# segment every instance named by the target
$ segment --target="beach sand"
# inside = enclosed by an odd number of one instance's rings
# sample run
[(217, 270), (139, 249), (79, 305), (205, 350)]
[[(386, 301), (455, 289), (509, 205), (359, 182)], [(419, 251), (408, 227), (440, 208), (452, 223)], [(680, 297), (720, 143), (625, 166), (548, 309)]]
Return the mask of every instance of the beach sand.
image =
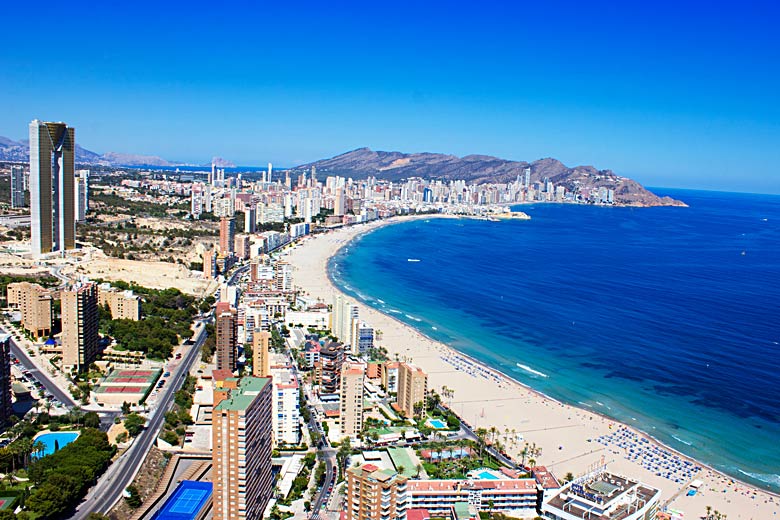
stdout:
[[(763, 519), (780, 518), (780, 497), (732, 479), (705, 467), (695, 477), (705, 482), (695, 496), (686, 496), (689, 480), (678, 483), (655, 474), (657, 470), (645, 469), (637, 459), (629, 459), (632, 450), (642, 449), (656, 460), (678, 456), (682, 468), (700, 464), (659, 444), (636, 430), (593, 412), (564, 404), (540, 394), (444, 345), (428, 338), (407, 325), (358, 301), (361, 318), (383, 333), (377, 343), (387, 348), (391, 359), (396, 355), (419, 366), (429, 374), (428, 387), (440, 393), (444, 385), (455, 391), (451, 399), (442, 400), (474, 428), (498, 428), (498, 438), (517, 461), (524, 442), (541, 447), (541, 454), (534, 458), (537, 464), (544, 465), (562, 479), (568, 471), (577, 476), (604, 462), (610, 471), (637, 479), (662, 491), (662, 504), (672, 499), (669, 507), (685, 512), (687, 518), (704, 518), (706, 506), (728, 515), (729, 519)], [(338, 291), (328, 279), (327, 260), (356, 236), (405, 219), (396, 218), (340, 229), (305, 239), (281, 253), (294, 267), (294, 282), (301, 290), (329, 304)], [(606, 446), (596, 441), (598, 437), (622, 435), (624, 448), (615, 443)], [(512, 431), (518, 441), (522, 435), (522, 441), (511, 443)], [(651, 442), (641, 442), (637, 438), (647, 438)], [(625, 443), (635, 442), (635, 448)]]

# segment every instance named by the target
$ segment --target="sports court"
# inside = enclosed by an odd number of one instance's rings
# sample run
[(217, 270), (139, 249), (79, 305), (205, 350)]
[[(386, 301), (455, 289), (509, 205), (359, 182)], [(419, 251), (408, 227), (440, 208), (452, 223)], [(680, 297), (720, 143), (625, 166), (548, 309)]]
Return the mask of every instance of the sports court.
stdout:
[(212, 483), (208, 482), (192, 481), (186, 480), (181, 482), (175, 491), (169, 498), (162, 507), (152, 518), (152, 520), (192, 520), (197, 517), (199, 513), (210, 498), (212, 493)]

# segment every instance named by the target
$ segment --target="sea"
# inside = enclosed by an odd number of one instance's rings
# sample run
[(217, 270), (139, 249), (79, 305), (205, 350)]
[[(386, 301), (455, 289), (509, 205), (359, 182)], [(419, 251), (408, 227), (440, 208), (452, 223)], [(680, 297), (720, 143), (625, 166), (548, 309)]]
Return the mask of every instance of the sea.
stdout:
[(468, 219), (439, 219), (415, 220), (381, 228), (355, 239), (329, 261), (330, 278), (345, 292), (436, 339), (552, 397), (626, 422), (684, 453), (740, 479), (773, 491), (780, 491), (780, 215), (780, 196), (684, 190), (654, 189), (656, 193), (683, 200), (689, 207), (628, 208), (545, 203), (517, 206), (533, 219), (494, 222)]

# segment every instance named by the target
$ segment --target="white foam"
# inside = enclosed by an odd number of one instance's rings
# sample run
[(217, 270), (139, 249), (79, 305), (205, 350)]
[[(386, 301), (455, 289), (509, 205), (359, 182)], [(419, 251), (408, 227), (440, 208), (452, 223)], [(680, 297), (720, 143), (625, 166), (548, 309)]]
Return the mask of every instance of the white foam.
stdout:
[(754, 479), (771, 484), (776, 486), (780, 486), (780, 475), (774, 474), (756, 473), (746, 472), (741, 469), (738, 469), (739, 472)]
[(541, 377), (547, 378), (549, 377), (548, 375), (544, 373), (534, 369), (526, 365), (520, 364), (521, 363), (516, 363), (517, 366), (522, 369), (532, 374), (537, 375)]

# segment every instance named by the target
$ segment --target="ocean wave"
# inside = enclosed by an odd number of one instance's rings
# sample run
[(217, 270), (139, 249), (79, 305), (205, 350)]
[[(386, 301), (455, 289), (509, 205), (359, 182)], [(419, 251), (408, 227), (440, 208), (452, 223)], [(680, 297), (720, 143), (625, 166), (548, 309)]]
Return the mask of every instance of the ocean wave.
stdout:
[(692, 446), (692, 443), (684, 440), (674, 435), (672, 435), (673, 438), (682, 443), (688, 446)]
[(387, 312), (395, 314), (401, 314), (401, 311), (394, 309), (387, 309)]
[(518, 367), (534, 375), (535, 375), (546, 378), (550, 377), (548, 375), (544, 373), (534, 369), (526, 365), (520, 364), (521, 363), (516, 363), (517, 367)]
[(413, 320), (417, 322), (421, 322), (422, 320), (411, 315), (407, 314), (404, 315), (409, 319)]
[(775, 474), (757, 473), (748, 472), (738, 469), (738, 473), (739, 472), (747, 476), (760, 481), (770, 484), (774, 486), (780, 486), (780, 475)]
[(385, 304), (386, 302), (384, 300), (378, 299), (376, 301), (382, 304)]

